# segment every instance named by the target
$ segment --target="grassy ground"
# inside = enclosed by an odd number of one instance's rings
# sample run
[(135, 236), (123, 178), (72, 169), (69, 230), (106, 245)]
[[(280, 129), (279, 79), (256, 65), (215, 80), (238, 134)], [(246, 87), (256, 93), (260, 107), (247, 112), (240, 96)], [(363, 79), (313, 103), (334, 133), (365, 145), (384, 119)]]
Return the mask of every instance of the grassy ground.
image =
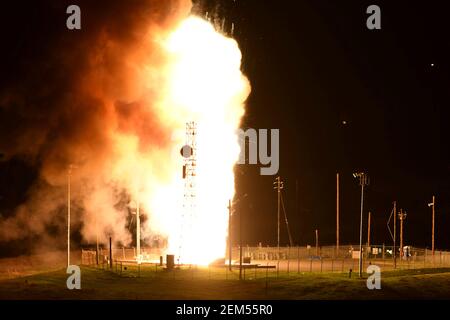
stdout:
[(60, 270), (0, 280), (0, 299), (450, 299), (450, 269), (423, 269), (382, 272), (382, 290), (367, 290), (365, 279), (360, 279), (355, 275), (350, 279), (346, 273), (278, 273), (272, 270), (266, 274), (266, 270), (257, 270), (256, 279), (254, 271), (246, 270), (246, 281), (238, 281), (238, 271), (228, 272), (224, 269), (214, 268), (177, 270), (173, 272), (168, 272), (151, 267), (143, 267), (139, 273), (135, 266), (128, 266), (126, 270), (114, 272), (93, 268), (83, 267), (81, 274), (81, 290), (67, 290), (66, 285), (67, 275), (64, 270)]

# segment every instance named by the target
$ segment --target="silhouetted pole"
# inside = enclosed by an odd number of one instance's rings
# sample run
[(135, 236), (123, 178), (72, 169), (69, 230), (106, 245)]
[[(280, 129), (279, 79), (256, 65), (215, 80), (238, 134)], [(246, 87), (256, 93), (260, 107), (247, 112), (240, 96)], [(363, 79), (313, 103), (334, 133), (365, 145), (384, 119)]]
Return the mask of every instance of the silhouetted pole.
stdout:
[(296, 188), (295, 199), (295, 215), (298, 215), (299, 213), (299, 198), (298, 194), (299, 190), (298, 185), (298, 179), (296, 179), (296, 185), (295, 183)]
[(97, 215), (95, 219), (96, 235), (96, 263), (98, 266), (99, 262), (99, 249), (98, 232), (98, 223), (97, 218), (98, 220)]
[(353, 174), (354, 178), (359, 178), (359, 183), (361, 187), (361, 200), (360, 221), (360, 239), (359, 258), (359, 277), (362, 277), (362, 240), (363, 214), (364, 194), (364, 187), (369, 183), (367, 174), (363, 172), (359, 173), (355, 173)]
[(367, 247), (370, 248), (370, 241), (371, 225), (371, 213), (369, 210), (368, 215), (368, 232)]
[(240, 262), (239, 275), (239, 279), (242, 280), (242, 264), (243, 260), (242, 253), (242, 210), (239, 214), (239, 229), (240, 247)]
[(109, 240), (109, 251), (110, 265), (110, 269), (114, 268), (113, 267), (112, 254), (112, 239), (110, 235)]
[(229, 215), (228, 228), (228, 241), (229, 259), (229, 269), (231, 272), (232, 268), (232, 251), (231, 232), (231, 225), (232, 209), (231, 200), (230, 198), (228, 207), (229, 211)]
[(338, 254), (339, 248), (339, 173), (337, 173), (336, 176), (336, 248)]
[(140, 232), (140, 205), (139, 201), (136, 201), (136, 248), (137, 250), (136, 255), (136, 259), (139, 264), (141, 261), (141, 252), (140, 243), (141, 239)]
[(396, 222), (397, 218), (396, 205), (396, 201), (394, 201), (394, 206), (393, 210), (394, 210), (393, 214), (394, 220), (394, 241), (393, 252), (394, 264), (394, 268), (396, 268)]
[(279, 258), (280, 250), (280, 218), (281, 198), (280, 181), (280, 177), (278, 177), (277, 192), (278, 205), (277, 206), (277, 240), (278, 256)]
[(403, 222), (406, 218), (406, 212), (402, 212), (404, 211), (401, 209), (400, 210), (399, 216), (400, 224), (400, 257), (403, 257)]
[(319, 232), (317, 228), (315, 231), (316, 247), (316, 256), (319, 256)]
[(362, 234), (363, 208), (364, 190), (364, 183), (361, 183), (361, 206), (360, 229), (360, 239), (359, 258), (359, 277), (362, 277)]
[(68, 192), (67, 201), (67, 266), (71, 265), (70, 264), (70, 233), (71, 227), (70, 229), (71, 223), (71, 180), (72, 168), (73, 168), (72, 164), (70, 164), (68, 170), (68, 185), (67, 194)]
[(434, 257), (435, 249), (435, 197), (433, 194), (432, 199), (432, 203), (430, 203), (428, 204), (429, 208), (431, 205), (432, 209), (432, 254)]
[(278, 207), (277, 205), (277, 252), (278, 258), (279, 260), (280, 252), (280, 225), (281, 205), (281, 189), (283, 189), (283, 183), (279, 175), (275, 180), (274, 185), (276, 186), (273, 188), (277, 190)]

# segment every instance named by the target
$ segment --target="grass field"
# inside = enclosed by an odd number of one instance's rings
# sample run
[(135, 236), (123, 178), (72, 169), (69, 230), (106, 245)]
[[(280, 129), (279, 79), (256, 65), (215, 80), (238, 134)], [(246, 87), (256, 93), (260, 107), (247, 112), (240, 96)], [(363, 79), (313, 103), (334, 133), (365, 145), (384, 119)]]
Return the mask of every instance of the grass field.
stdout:
[(350, 280), (347, 273), (278, 273), (274, 271), (256, 270), (256, 280), (254, 271), (247, 269), (245, 281), (238, 281), (238, 271), (228, 272), (223, 268), (201, 268), (178, 270), (171, 272), (150, 268), (142, 268), (139, 272), (135, 266), (128, 266), (126, 270), (115, 272), (107, 270), (85, 267), (81, 268), (81, 290), (67, 290), (66, 285), (67, 275), (63, 269), (0, 280), (0, 299), (339, 299), (450, 299), (450, 269), (422, 269), (382, 272), (382, 290), (367, 290), (366, 279), (359, 279), (355, 273)]

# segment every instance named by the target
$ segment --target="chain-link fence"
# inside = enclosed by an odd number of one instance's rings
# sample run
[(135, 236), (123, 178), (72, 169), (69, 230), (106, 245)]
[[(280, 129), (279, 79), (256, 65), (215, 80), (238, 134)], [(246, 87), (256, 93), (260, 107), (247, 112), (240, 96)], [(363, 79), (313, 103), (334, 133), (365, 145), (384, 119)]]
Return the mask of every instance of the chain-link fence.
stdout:
[[(340, 272), (351, 273), (359, 270), (359, 247), (355, 245), (345, 245), (338, 249), (334, 246), (318, 247), (264, 247), (260, 246), (254, 247), (247, 246), (242, 248), (243, 263), (240, 271), (240, 248), (232, 248), (232, 266), (230, 270), (226, 259), (225, 264), (205, 267), (201, 267), (194, 265), (176, 265), (176, 272), (181, 277), (187, 277), (191, 276), (220, 278), (227, 279), (251, 277), (255, 278), (265, 272), (269, 277), (275, 274), (291, 275), (309, 272)], [(82, 250), (82, 264), (112, 270), (121, 274), (140, 276), (144, 273), (154, 276), (160, 272), (160, 276), (165, 276), (167, 270), (163, 253), (164, 249), (154, 249), (142, 248), (140, 263), (136, 262), (136, 250), (132, 248), (113, 248), (112, 253), (112, 262), (109, 258), (109, 250), (101, 247), (98, 251), (99, 258), (97, 263), (97, 251), (92, 249)], [(381, 245), (373, 245), (369, 247), (364, 246), (362, 252), (362, 270), (365, 271), (369, 265), (378, 265), (383, 271), (397, 269), (442, 268), (450, 267), (450, 252), (437, 250), (433, 254), (431, 250), (412, 247), (404, 247), (402, 251), (398, 250), (394, 260), (393, 247)]]
[[(266, 261), (276, 262), (282, 269), (286, 269), (293, 265), (297, 262), (297, 269), (304, 270), (319, 271), (343, 271), (351, 269), (354, 270), (359, 267), (359, 245), (343, 245), (338, 248), (335, 246), (313, 247), (309, 246), (285, 247), (265, 247), (261, 246), (253, 247), (247, 246), (243, 248), (243, 256), (248, 259), (256, 263)], [(432, 252), (432, 250), (406, 246), (401, 250), (397, 247), (395, 259), (393, 246), (377, 245), (363, 246), (362, 251), (363, 266), (366, 267), (371, 264), (376, 264), (387, 269), (392, 269), (396, 268), (405, 269), (419, 268), (450, 267), (450, 252), (439, 250)], [(233, 248), (233, 257), (239, 257), (239, 248)]]

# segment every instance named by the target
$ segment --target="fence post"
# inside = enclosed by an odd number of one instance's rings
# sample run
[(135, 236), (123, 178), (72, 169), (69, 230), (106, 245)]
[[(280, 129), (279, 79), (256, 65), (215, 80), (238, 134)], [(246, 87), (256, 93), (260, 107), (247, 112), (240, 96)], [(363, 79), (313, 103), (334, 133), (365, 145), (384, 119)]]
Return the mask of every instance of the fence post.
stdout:
[(331, 272), (334, 272), (334, 258), (333, 256), (331, 263)]
[(297, 259), (298, 257), (297, 268), (297, 273), (301, 272), (300, 271), (300, 247), (299, 245), (297, 250), (298, 252)]
[(312, 259), (310, 259), (310, 272), (312, 272)]

